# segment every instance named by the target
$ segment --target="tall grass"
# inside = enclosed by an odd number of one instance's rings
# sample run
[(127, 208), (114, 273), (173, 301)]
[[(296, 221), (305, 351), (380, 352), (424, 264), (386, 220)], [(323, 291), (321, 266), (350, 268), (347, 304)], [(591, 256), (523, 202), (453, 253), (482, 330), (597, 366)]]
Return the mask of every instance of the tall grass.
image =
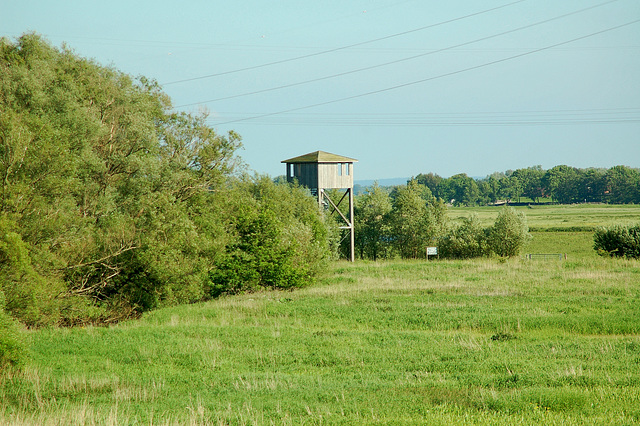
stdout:
[(23, 373), (5, 371), (0, 388), (0, 422), (36, 424), (261, 424), (380, 423), (485, 424), (591, 423), (628, 424), (640, 421), (640, 313), (638, 309), (640, 266), (639, 262), (597, 258), (549, 262), (487, 260), (335, 264), (321, 285), (293, 292), (267, 292), (230, 297), (208, 303), (154, 311), (139, 320), (107, 328), (50, 329), (33, 332), (32, 363)]

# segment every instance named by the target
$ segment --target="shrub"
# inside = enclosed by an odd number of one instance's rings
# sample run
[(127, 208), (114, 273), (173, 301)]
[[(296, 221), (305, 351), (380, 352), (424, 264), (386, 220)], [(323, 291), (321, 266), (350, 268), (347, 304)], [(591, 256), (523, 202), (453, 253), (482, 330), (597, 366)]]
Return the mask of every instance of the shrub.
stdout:
[(444, 257), (453, 258), (469, 258), (480, 257), (488, 254), (489, 249), (488, 244), (488, 231), (482, 228), (476, 214), (464, 219), (461, 225), (452, 229), (445, 237), (440, 240), (440, 255)]
[(24, 363), (27, 355), (26, 348), (22, 339), (20, 339), (19, 330), (15, 322), (4, 310), (4, 294), (0, 289), (0, 372), (9, 365), (20, 366)]
[(431, 241), (436, 240), (442, 235), (447, 223), (446, 207), (442, 200), (436, 199), (427, 187), (422, 187), (414, 180), (410, 180), (406, 187), (399, 187), (392, 195), (393, 200), (392, 209), (389, 215), (390, 219), (390, 239), (395, 250), (401, 257), (407, 259), (423, 257), (426, 246), (430, 245)]
[(7, 220), (0, 220), (0, 289), (3, 293), (2, 307), (15, 318), (30, 326), (43, 325), (57, 323), (59, 319), (59, 301), (56, 297), (65, 290), (60, 281), (41, 276), (32, 265), (29, 249), (30, 247), (15, 230), (16, 225)]
[(510, 257), (517, 256), (527, 242), (531, 239), (524, 214), (517, 212), (511, 207), (507, 207), (501, 210), (493, 226), (488, 228), (482, 228), (476, 216), (465, 218), (460, 226), (452, 228), (439, 242), (441, 256), (452, 258), (471, 258), (485, 256), (493, 254), (503, 257)]
[(526, 222), (526, 218), (524, 214), (515, 210), (511, 207), (505, 207), (500, 212), (492, 228), (488, 231), (489, 237), (488, 242), (490, 250), (498, 256), (507, 257), (517, 256), (527, 242), (531, 239)]
[(227, 208), (232, 213), (229, 218), (229, 227), (234, 238), (227, 245), (225, 252), (219, 256), (210, 275), (210, 287), (209, 294), (214, 297), (222, 293), (232, 293), (250, 291), (265, 287), (285, 289), (299, 287), (310, 284), (329, 255), (328, 225), (323, 221), (316, 202), (299, 187), (283, 184), (275, 184), (267, 178), (245, 178), (234, 186), (229, 192), (227, 200), (231, 205)]
[(594, 248), (600, 255), (604, 256), (633, 258), (637, 259), (640, 258), (640, 224), (633, 226), (628, 226), (616, 225), (609, 227), (597, 229), (594, 233)]

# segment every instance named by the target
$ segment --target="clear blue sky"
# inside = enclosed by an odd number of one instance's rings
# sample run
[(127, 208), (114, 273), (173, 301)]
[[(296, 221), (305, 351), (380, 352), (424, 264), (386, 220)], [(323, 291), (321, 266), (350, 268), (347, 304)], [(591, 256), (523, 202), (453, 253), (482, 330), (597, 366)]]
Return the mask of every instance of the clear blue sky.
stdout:
[(56, 46), (65, 43), (81, 55), (133, 75), (144, 75), (160, 82), (178, 110), (209, 110), (211, 125), (222, 133), (234, 129), (243, 137), (244, 149), (239, 153), (252, 170), (274, 176), (285, 173), (279, 161), (319, 149), (359, 159), (355, 179), (384, 179), (433, 172), (446, 177), (460, 172), (477, 177), (500, 171), (538, 165), (546, 169), (562, 164), (584, 167), (640, 166), (640, 22), (640, 0), (376, 0), (184, 1), (0, 0), (0, 35), (15, 39), (28, 30), (40, 33)]

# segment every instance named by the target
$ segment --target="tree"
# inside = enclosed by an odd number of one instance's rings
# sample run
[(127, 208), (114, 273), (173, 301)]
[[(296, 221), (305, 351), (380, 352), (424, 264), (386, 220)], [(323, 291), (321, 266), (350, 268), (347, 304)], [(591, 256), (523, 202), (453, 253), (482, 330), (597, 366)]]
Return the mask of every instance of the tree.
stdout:
[[(0, 240), (0, 287), (6, 298), (5, 310), (29, 325), (115, 321), (158, 306), (199, 301), (210, 297), (211, 274), (232, 254), (253, 256), (247, 266), (260, 276), (259, 285), (283, 286), (311, 279), (326, 254), (326, 229), (297, 197), (308, 198), (302, 191), (286, 191), (264, 184), (228, 185), (234, 174), (242, 171), (242, 163), (235, 153), (242, 144), (237, 133), (219, 134), (206, 125), (207, 114), (172, 113), (171, 103), (158, 84), (143, 77), (135, 79), (119, 71), (82, 58), (67, 49), (58, 50), (36, 35), (28, 33), (13, 43), (0, 38), (0, 210), (4, 240)], [(254, 210), (229, 203), (230, 191), (242, 194), (256, 205)], [(278, 215), (286, 204), (298, 210), (296, 214)], [(316, 216), (318, 206), (311, 201)]]
[[(425, 248), (441, 235), (446, 225), (446, 209), (443, 202), (434, 198), (429, 192), (425, 194), (425, 188), (421, 186), (414, 179), (405, 186), (398, 188), (393, 201), (393, 206), (391, 214), (391, 232), (394, 247), (402, 258), (417, 258), (423, 256)], [(430, 201), (425, 201), (426, 197)]]
[(475, 180), (469, 177), (466, 174), (462, 173), (453, 176), (446, 180), (446, 186), (448, 189), (448, 199), (452, 200), (453, 204), (458, 205), (472, 206), (477, 204), (480, 193)]
[(640, 171), (623, 166), (616, 166), (611, 168), (606, 172), (605, 177), (606, 184), (609, 191), (608, 197), (608, 201), (615, 204), (636, 203), (640, 203)]
[(500, 212), (492, 228), (488, 231), (489, 237), (489, 249), (499, 256), (506, 257), (512, 257), (518, 255), (526, 243), (531, 239), (526, 222), (526, 218), (523, 213), (517, 211), (511, 207), (504, 207)]
[(446, 197), (443, 193), (443, 188), (441, 188), (444, 179), (438, 175), (433, 173), (429, 173), (427, 174), (419, 174), (414, 178), (418, 184), (423, 185), (430, 189), (431, 192), (434, 197), (439, 198), (446, 199)]
[(478, 182), (478, 187), (480, 192), (480, 196), (484, 199), (486, 203), (495, 203), (505, 197), (503, 187), (503, 182), (506, 182), (506, 176), (502, 173), (496, 172)]
[(389, 246), (389, 215), (392, 209), (389, 194), (385, 191), (375, 182), (373, 186), (367, 189), (364, 194), (356, 198), (354, 215), (355, 219), (356, 246), (360, 253), (360, 258), (369, 258), (375, 261), (382, 257), (386, 257)]
[(578, 169), (564, 165), (560, 165), (548, 170), (542, 180), (546, 193), (547, 191), (554, 201), (564, 204), (576, 203), (581, 201), (579, 194), (579, 180), (581, 173)]
[(523, 186), (522, 181), (517, 174), (513, 173), (503, 182), (503, 193), (506, 197), (508, 199), (512, 201), (519, 202), (523, 191)]
[(538, 202), (539, 198), (544, 196), (542, 181), (545, 173), (541, 166), (538, 165), (524, 169), (518, 169), (513, 172), (512, 177), (518, 177), (522, 195), (531, 199), (536, 202)]
[(591, 168), (583, 171), (581, 180), (579, 184), (579, 198), (587, 202), (603, 202), (605, 193), (607, 187), (606, 176), (606, 171), (601, 169), (595, 169)]

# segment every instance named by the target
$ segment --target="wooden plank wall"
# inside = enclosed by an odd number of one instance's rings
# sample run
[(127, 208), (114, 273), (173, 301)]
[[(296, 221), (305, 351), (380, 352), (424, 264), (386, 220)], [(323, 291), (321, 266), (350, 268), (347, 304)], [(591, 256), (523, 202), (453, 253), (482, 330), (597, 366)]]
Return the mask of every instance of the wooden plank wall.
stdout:
[[(287, 165), (287, 179), (292, 182), (295, 177), (300, 184), (312, 189), (325, 188), (323, 189), (340, 188), (353, 188), (353, 163), (295, 163), (291, 165)], [(288, 169), (292, 166), (293, 170)]]
[(353, 163), (320, 163), (318, 166), (318, 184), (320, 188), (353, 188)]

